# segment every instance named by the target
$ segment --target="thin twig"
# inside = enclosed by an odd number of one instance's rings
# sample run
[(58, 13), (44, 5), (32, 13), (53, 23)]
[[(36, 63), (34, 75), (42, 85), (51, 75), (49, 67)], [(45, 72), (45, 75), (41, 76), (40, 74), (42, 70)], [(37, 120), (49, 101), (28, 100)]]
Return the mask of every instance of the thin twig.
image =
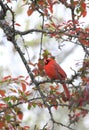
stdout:
[[(43, 41), (43, 37), (44, 33), (42, 31), (41, 36), (40, 48), (39, 59), (41, 59), (42, 47)], [(42, 30), (44, 30), (44, 14), (42, 17), (43, 20), (42, 21)]]
[(75, 17), (75, 13), (74, 15), (75, 7), (74, 2), (75, 1), (71, 0), (71, 9), (70, 7), (71, 11), (71, 15), (73, 23), (74, 29), (76, 30)]

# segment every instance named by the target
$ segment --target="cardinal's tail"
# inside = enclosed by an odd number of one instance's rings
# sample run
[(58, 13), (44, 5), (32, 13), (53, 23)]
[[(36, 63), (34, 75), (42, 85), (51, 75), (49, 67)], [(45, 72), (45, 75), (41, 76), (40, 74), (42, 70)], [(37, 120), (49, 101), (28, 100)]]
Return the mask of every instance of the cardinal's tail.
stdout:
[(63, 84), (63, 87), (67, 98), (69, 99), (70, 97), (70, 93), (66, 85), (67, 84)]

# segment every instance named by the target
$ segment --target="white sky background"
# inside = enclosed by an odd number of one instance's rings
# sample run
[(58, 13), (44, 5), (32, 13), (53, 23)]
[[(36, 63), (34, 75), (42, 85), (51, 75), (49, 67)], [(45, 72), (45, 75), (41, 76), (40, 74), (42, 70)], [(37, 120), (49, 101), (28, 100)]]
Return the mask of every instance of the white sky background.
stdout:
[[(7, 41), (5, 36), (4, 35), (3, 31), (0, 29), (0, 61), (0, 66), (3, 66), (5, 68), (9, 68), (10, 70), (9, 74), (15, 76), (13, 77), (21, 75), (27, 76), (27, 73), (25, 68), (18, 54), (14, 54), (12, 50), (13, 46), (12, 43), (8, 42)], [(70, 68), (77, 70), (78, 68), (79, 67), (75, 64), (82, 61), (84, 56), (84, 52), (83, 49), (79, 46), (61, 63), (62, 68), (64, 69), (68, 76), (69, 78), (73, 73), (73, 72)], [(45, 45), (50, 51), (55, 56), (58, 63), (61, 62), (60, 59), (62, 60), (63, 55), (64, 57), (65, 51), (68, 51), (68, 49), (74, 46), (70, 43), (66, 44), (65, 45), (60, 51), (58, 48), (57, 40), (56, 42), (53, 38), (52, 40), (47, 47), (47, 45)], [(24, 15), (18, 15), (16, 22), (21, 24), (21, 27), (17, 27), (18, 30), (25, 30), (26, 18), (28, 22), (30, 20), (29, 28), (33, 28), (36, 21), (39, 22), (37, 13), (32, 15), (31, 18), (28, 17), (25, 9)], [(68, 9), (66, 10), (62, 5), (57, 7), (61, 9), (60, 10), (60, 12), (56, 11), (59, 9), (55, 8), (54, 7), (55, 12), (54, 12), (60, 19), (63, 18), (64, 18), (66, 22), (69, 18), (70, 20), (70, 13)], [(83, 25), (83, 26), (87, 26), (89, 23), (89, 11), (87, 15), (87, 16), (83, 18), (81, 18), (80, 22), (84, 22)], [(28, 50), (30, 53), (30, 57), (32, 58), (34, 54), (37, 54), (39, 50), (39, 48), (37, 48), (33, 50), (32, 51), (30, 47)], [(35, 34), (30, 36), (33, 36), (31, 37), (28, 35), (23, 37), (30, 41), (30, 40), (34, 39)], [(89, 126), (89, 123), (86, 117), (86, 121), (85, 125)], [(10, 20), (10, 16), (8, 13), (7, 19), (8, 21)], [(6, 73), (5, 71), (4, 76), (8, 75), (7, 71)], [(14, 6), (16, 9), (15, 4), (16, 2), (14, 2)], [(19, 39), (18, 41), (19, 43), (21, 39)], [(28, 111), (27, 114), (28, 116)], [(19, 8), (21, 8), (20, 6)]]

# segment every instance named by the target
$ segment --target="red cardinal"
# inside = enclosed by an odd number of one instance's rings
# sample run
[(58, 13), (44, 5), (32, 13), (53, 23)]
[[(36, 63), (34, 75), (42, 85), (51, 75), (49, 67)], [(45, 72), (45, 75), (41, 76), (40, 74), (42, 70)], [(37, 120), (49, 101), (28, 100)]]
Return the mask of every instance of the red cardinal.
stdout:
[[(45, 64), (44, 68), (46, 73), (49, 78), (54, 79), (65, 80), (67, 77), (66, 73), (64, 71), (60, 66), (60, 65), (57, 64), (56, 61), (50, 58), (49, 58), (45, 60), (44, 59)], [(66, 95), (68, 99), (70, 98), (70, 94), (68, 89), (66, 85), (67, 84), (62, 83), (64, 84), (62, 84)]]

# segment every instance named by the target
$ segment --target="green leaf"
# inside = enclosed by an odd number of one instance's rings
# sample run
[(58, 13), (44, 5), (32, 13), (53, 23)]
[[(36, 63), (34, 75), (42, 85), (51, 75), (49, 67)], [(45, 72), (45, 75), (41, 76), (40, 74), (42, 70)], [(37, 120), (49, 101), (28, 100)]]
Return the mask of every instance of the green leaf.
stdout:
[(6, 115), (6, 120), (9, 121), (10, 121), (11, 117), (10, 115)]
[(33, 103), (33, 107), (35, 108), (36, 107), (36, 103)]
[(80, 8), (77, 8), (76, 11), (77, 14), (81, 13), (80, 12)]
[(29, 103), (28, 105), (28, 110), (32, 109), (31, 108), (31, 105)]
[(3, 98), (3, 101), (8, 102), (10, 99), (10, 97), (7, 97)]
[(11, 107), (12, 107), (12, 103), (10, 102), (8, 102), (8, 106)]

